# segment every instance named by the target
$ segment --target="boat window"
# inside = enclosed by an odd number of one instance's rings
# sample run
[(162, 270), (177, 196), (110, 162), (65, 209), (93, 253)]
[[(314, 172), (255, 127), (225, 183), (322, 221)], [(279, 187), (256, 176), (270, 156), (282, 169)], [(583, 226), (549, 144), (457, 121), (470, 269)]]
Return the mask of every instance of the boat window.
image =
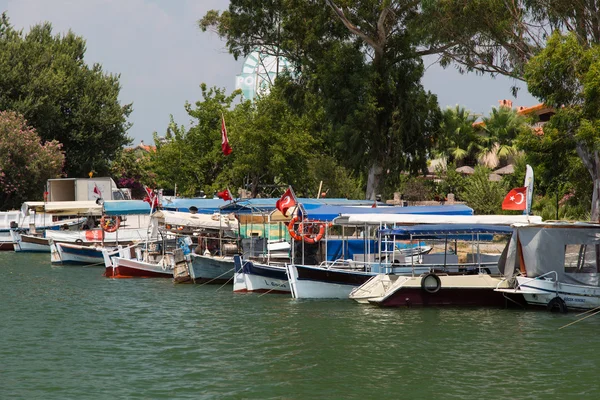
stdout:
[(569, 244), (565, 246), (565, 260), (564, 265), (566, 273), (594, 273), (598, 272), (597, 266), (596, 245)]

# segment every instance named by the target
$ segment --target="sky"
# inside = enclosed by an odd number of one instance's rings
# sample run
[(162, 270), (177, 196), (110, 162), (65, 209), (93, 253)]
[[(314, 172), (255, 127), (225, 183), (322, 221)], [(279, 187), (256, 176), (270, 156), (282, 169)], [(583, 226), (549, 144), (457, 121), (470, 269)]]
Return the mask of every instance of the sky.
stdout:
[[(133, 124), (128, 133), (136, 145), (143, 141), (147, 144), (152, 143), (153, 131), (163, 136), (172, 114), (177, 123), (189, 126), (191, 121), (184, 109), (185, 101), (193, 103), (201, 99), (200, 83), (225, 89), (230, 94), (235, 88), (235, 76), (241, 72), (243, 60), (236, 60), (228, 53), (224, 43), (214, 32), (201, 32), (196, 22), (210, 9), (225, 10), (230, 0), (0, 0), (0, 12), (6, 11), (14, 27), (27, 31), (32, 25), (46, 21), (51, 22), (55, 33), (63, 33), (70, 30), (86, 39), (87, 47), (85, 59), (88, 64), (101, 63), (105, 72), (120, 74), (120, 103), (133, 103), (133, 111), (128, 120)], [(426, 63), (427, 69), (422, 81), (424, 87), (438, 96), (438, 102), (442, 108), (460, 105), (478, 115), (488, 115), (493, 107), (497, 107), (500, 99), (512, 99), (514, 107), (538, 104), (522, 84), (518, 99), (513, 99), (510, 88), (515, 82), (501, 76), (494, 78), (472, 74), (462, 75), (453, 67), (442, 69), (434, 62), (435, 58), (427, 58)]]

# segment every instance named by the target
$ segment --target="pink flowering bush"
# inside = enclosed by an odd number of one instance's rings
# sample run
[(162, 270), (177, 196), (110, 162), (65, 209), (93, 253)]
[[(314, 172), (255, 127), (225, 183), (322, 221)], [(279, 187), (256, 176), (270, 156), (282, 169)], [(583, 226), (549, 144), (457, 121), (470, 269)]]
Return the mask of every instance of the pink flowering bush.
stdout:
[(5, 210), (13, 208), (19, 208), (24, 201), (42, 200), (45, 186), (47, 179), (60, 177), (63, 169), (65, 158), (61, 149), (62, 145), (55, 140), (43, 143), (34, 129), (28, 126), (23, 116), (12, 111), (0, 111), (0, 210)]

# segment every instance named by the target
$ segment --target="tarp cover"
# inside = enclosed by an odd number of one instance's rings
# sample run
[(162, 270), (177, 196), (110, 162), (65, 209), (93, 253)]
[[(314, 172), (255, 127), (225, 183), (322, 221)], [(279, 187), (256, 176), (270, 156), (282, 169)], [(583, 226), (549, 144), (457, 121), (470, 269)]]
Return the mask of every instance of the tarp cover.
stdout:
[(217, 214), (210, 215), (206, 214), (195, 214), (180, 212), (162, 210), (154, 213), (152, 217), (165, 224), (195, 228), (232, 230), (237, 231), (238, 227), (238, 223), (236, 219), (229, 215)]
[[(256, 199), (248, 199), (239, 201), (223, 206), (221, 212), (226, 213), (230, 213), (231, 212), (244, 214), (255, 213), (265, 213), (270, 212), (276, 209), (275, 205), (279, 198), (258, 198)], [(318, 199), (314, 198), (298, 198), (297, 201), (303, 205), (305, 209), (326, 206), (364, 206), (370, 208), (374, 202), (367, 200), (352, 200), (341, 198), (322, 198)], [(383, 204), (378, 203), (378, 205), (383, 206)]]
[(340, 259), (353, 259), (355, 254), (373, 254), (377, 252), (378, 248), (376, 243), (374, 240), (354, 239), (343, 240), (329, 239), (327, 242), (327, 261), (334, 261)]
[(358, 226), (365, 225), (396, 224), (480, 224), (503, 225), (508, 226), (517, 223), (542, 223), (542, 218), (538, 216), (516, 215), (444, 215), (406, 214), (390, 214), (385, 212), (378, 214), (344, 214), (334, 220), (334, 224)]
[[(518, 269), (519, 259), (517, 240), (520, 241), (527, 277), (537, 277), (554, 270), (558, 276), (558, 281), (565, 283), (600, 286), (597, 262), (597, 246), (588, 246), (586, 254), (586, 263), (590, 262), (596, 271), (586, 270), (574, 273), (565, 271), (565, 257), (567, 245), (572, 245), (572, 254), (577, 258), (581, 245), (600, 245), (600, 225), (580, 223), (551, 223), (547, 224), (536, 224), (520, 226), (515, 226), (513, 235), (508, 250), (505, 274), (510, 274), (513, 270), (512, 266)], [(550, 274), (547, 278), (554, 278), (554, 274)]]
[(212, 214), (219, 211), (220, 207), (229, 204), (221, 199), (190, 198), (175, 198), (164, 202), (161, 207), (165, 210), (171, 211), (188, 212), (191, 207), (195, 207), (198, 213), (205, 214)]
[(150, 204), (144, 201), (140, 200), (106, 200), (104, 203), (104, 213), (107, 215), (125, 215), (146, 214), (150, 215)]
[(305, 205), (306, 217), (312, 220), (327, 221), (331, 221), (343, 214), (355, 214), (372, 215), (377, 218), (375, 215), (384, 214), (421, 214), (425, 215), (429, 214), (434, 215), (472, 215), (474, 210), (469, 207), (462, 205), (426, 206), (409, 206), (405, 207), (393, 206), (378, 207), (352, 206), (329, 206), (331, 205), (317, 206)]

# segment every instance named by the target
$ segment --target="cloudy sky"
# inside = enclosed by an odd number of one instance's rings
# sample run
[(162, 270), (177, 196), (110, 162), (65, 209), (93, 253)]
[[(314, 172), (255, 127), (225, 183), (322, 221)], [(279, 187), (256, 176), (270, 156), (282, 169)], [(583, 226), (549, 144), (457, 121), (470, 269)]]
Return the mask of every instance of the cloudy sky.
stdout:
[[(225, 88), (229, 93), (235, 89), (235, 75), (241, 72), (242, 60), (237, 61), (227, 53), (224, 43), (213, 33), (202, 33), (196, 23), (209, 9), (226, 10), (229, 0), (0, 0), (0, 12), (7, 11), (12, 24), (27, 31), (30, 26), (43, 21), (51, 22), (56, 34), (70, 29), (87, 40), (87, 63), (100, 62), (107, 72), (121, 74), (121, 102), (126, 103), (132, 102), (134, 110), (129, 120), (134, 124), (129, 133), (136, 145), (142, 140), (151, 143), (153, 132), (164, 133), (172, 113), (177, 123), (189, 125), (190, 120), (184, 109), (185, 101), (194, 102), (201, 98), (200, 83)], [(513, 83), (509, 79), (477, 76), (473, 74), (461, 75), (451, 67), (445, 70), (434, 64), (428, 67), (423, 83), (425, 88), (438, 95), (440, 107), (461, 105), (475, 113), (487, 115), (500, 99), (512, 99), (515, 105), (532, 105), (538, 102), (523, 89), (517, 100), (511, 97), (510, 87)]]

